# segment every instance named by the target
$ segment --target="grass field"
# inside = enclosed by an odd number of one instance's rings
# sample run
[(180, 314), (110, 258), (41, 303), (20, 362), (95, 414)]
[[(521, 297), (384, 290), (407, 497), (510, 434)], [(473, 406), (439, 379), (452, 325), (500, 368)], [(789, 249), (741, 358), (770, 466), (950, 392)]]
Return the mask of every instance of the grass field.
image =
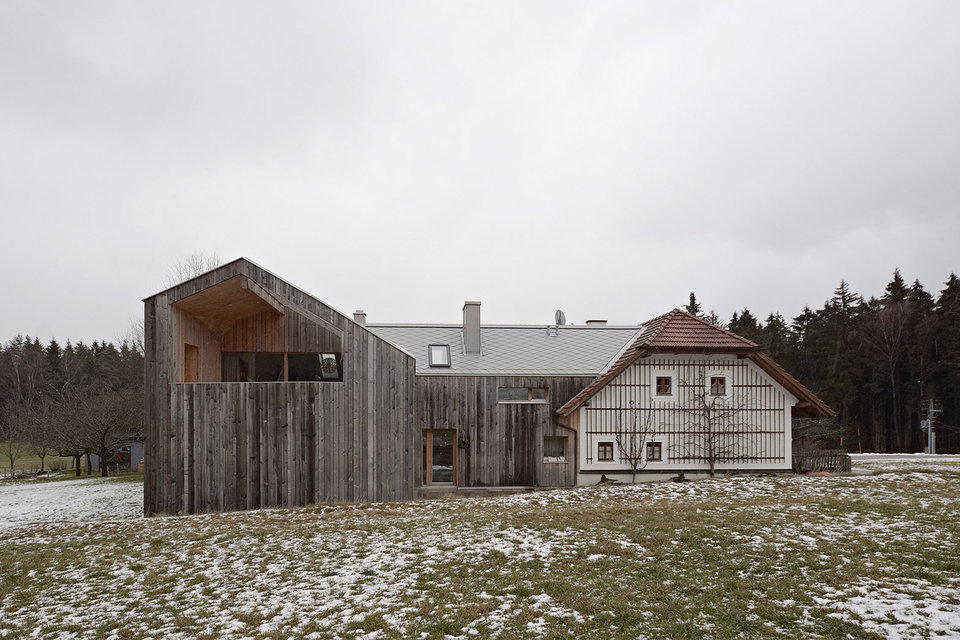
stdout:
[[(27, 445), (19, 445), (17, 448), (18, 454), (15, 459), (14, 468), (15, 473), (32, 473), (40, 469), (41, 463), (39, 456), (30, 454)], [(71, 467), (74, 461), (71, 458), (52, 456), (53, 455), (45, 456), (43, 465), (45, 470), (54, 469), (67, 469)], [(0, 456), (0, 479), (9, 476), (11, 470), (9, 460), (4, 451)]]
[(328, 506), (200, 516), (28, 525), (0, 530), (0, 637), (25, 638), (942, 638), (960, 636), (960, 464), (927, 471), (839, 477), (736, 477), (692, 482), (582, 488), (492, 498), (444, 499), (395, 504)]

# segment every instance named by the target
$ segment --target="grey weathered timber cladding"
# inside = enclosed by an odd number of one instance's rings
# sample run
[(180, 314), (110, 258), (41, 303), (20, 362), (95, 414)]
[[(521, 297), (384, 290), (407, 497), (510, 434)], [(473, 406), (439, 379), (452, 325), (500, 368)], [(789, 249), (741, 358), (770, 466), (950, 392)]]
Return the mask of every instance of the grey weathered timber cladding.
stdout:
[[(457, 484), (461, 486), (573, 486), (576, 482), (575, 432), (558, 424), (556, 410), (591, 382), (592, 377), (422, 376), (417, 379), (417, 407), (418, 423), (421, 429), (456, 429), (461, 446), (457, 450)], [(543, 404), (530, 403), (498, 404), (498, 387), (548, 387), (548, 402)], [(569, 445), (566, 462), (544, 462), (543, 443), (544, 436), (567, 436)]]
[[(314, 503), (410, 499), (416, 495), (420, 434), (415, 422), (415, 364), (413, 358), (308, 295), (242, 258), (145, 300), (145, 514), (195, 512)], [(343, 382), (257, 382), (229, 383), (220, 381), (220, 353), (225, 350), (278, 351), (321, 351), (330, 349), (343, 353)], [(286, 310), (282, 317), (269, 311), (239, 319), (226, 331), (207, 325), (175, 305), (180, 300), (242, 275), (276, 298)], [(184, 344), (195, 345), (199, 354), (199, 382), (184, 382)]]

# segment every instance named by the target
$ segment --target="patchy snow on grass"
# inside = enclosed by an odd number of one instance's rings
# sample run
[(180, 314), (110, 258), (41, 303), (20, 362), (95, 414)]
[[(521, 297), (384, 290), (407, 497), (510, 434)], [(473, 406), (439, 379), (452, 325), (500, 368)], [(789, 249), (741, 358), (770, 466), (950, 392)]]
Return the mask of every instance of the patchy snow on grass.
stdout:
[[(0, 638), (311, 638), (637, 638), (648, 637), (891, 638), (960, 638), (960, 475), (910, 471), (877, 475), (728, 477), (692, 482), (584, 487), (487, 498), (448, 498), (389, 504), (333, 505), (194, 516), (88, 522), (40, 522), (36, 513), (0, 530)], [(33, 486), (58, 491), (71, 481)], [(0, 496), (0, 515), (14, 508)], [(43, 493), (21, 493), (22, 500), (40, 499)], [(91, 482), (86, 487), (96, 489), (110, 484)]]
[(850, 454), (854, 472), (895, 472), (909, 470), (936, 472), (951, 472), (960, 474), (960, 455), (952, 454), (926, 454), (922, 453), (904, 454)]
[(143, 483), (125, 481), (118, 478), (91, 477), (53, 482), (29, 481), (14, 481), (0, 482), (0, 530), (21, 527), (30, 523), (108, 519), (139, 517), (143, 515)]
[(960, 608), (957, 579), (949, 580), (947, 585), (935, 585), (926, 580), (896, 578), (891, 580), (863, 579), (854, 584), (840, 588), (825, 587), (822, 595), (813, 597), (817, 605), (835, 610), (831, 615), (840, 619), (856, 621), (866, 630), (893, 640), (912, 638), (960, 638)]

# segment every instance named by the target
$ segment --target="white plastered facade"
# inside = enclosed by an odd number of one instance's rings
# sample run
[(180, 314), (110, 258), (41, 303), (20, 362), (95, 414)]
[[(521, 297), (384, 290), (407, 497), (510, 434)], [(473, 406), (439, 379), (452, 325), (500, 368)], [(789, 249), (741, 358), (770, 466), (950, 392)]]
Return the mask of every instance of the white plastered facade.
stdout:
[[(732, 355), (652, 355), (635, 361), (578, 409), (576, 418), (578, 445), (578, 484), (595, 484), (603, 477), (630, 482), (634, 477), (630, 455), (618, 441), (617, 434), (644, 432), (645, 443), (660, 443), (661, 460), (647, 459), (648, 448), (642, 447), (642, 461), (636, 477), (637, 482), (675, 476), (680, 472), (692, 476), (709, 471), (709, 439), (713, 439), (715, 468), (718, 473), (743, 472), (788, 472), (792, 469), (791, 430), (792, 410), (798, 399), (750, 360)], [(702, 398), (717, 408), (723, 417), (714, 420), (716, 436), (705, 435), (703, 425)], [(711, 378), (722, 378), (723, 394), (711, 394)], [(657, 378), (669, 379), (669, 394), (662, 381), (658, 392)], [(609, 456), (612, 444), (612, 460), (601, 459)]]

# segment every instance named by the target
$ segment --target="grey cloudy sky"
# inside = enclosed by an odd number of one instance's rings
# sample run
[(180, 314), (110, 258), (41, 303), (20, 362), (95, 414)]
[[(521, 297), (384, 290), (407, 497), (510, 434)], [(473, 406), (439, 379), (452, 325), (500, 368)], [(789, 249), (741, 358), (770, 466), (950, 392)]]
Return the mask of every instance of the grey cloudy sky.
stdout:
[(685, 303), (690, 290), (725, 319), (737, 308), (792, 317), (806, 304), (820, 306), (843, 277), (861, 294), (879, 294), (896, 266), (937, 294), (950, 272), (960, 270), (960, 2), (953, 0), (913, 2), (451, 2), (410, 3), (302, 2), (47, 2), (0, 0), (0, 278), (3, 294), (0, 341), (22, 332), (65, 340), (115, 339), (142, 310), (140, 299), (159, 290), (172, 264), (195, 252), (217, 253), (224, 262), (244, 255), (344, 312), (364, 307), (371, 321), (458, 322), (464, 299), (482, 299), (484, 322), (550, 322), (557, 307), (578, 325), (590, 317), (633, 324)]

